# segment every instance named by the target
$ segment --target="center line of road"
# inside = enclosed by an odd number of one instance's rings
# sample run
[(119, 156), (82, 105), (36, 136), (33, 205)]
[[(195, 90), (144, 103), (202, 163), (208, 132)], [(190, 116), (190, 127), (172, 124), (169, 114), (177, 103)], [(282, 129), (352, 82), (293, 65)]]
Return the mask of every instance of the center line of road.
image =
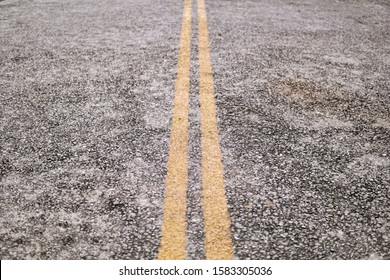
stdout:
[(185, 259), (186, 253), (186, 196), (188, 172), (188, 121), (189, 99), (190, 69), (191, 18), (191, 0), (184, 0), (184, 4), (180, 44), (177, 74), (172, 121), (169, 156), (167, 166), (167, 173), (164, 206), (164, 213), (162, 229), (162, 235), (158, 258), (159, 260), (168, 259)]
[(198, 39), (199, 64), (200, 72), (200, 85), (199, 89), (200, 93), (201, 129), (202, 163), (203, 208), (204, 212), (205, 236), (205, 250), (207, 259), (232, 259), (233, 251), (230, 230), (230, 217), (228, 211), (224, 184), (222, 158), (219, 142), (214, 91), (214, 85), (210, 58), (209, 41), (205, 4), (205, 0), (198, 0), (198, 26), (199, 30)]
[[(199, 88), (201, 127), (202, 166), (202, 202), (204, 215), (205, 235), (205, 247), (206, 259), (232, 259), (233, 252), (230, 228), (230, 219), (228, 211), (224, 184), (222, 158), (219, 141), (214, 90), (214, 83), (210, 58), (209, 41), (205, 5), (205, 0), (198, 0), (198, 41), (199, 63)], [(161, 243), (157, 259), (185, 259), (186, 255), (186, 198), (188, 175), (188, 128), (190, 68), (191, 20), (191, 0), (184, 0), (184, 4), (176, 84), (174, 102), (166, 183)]]

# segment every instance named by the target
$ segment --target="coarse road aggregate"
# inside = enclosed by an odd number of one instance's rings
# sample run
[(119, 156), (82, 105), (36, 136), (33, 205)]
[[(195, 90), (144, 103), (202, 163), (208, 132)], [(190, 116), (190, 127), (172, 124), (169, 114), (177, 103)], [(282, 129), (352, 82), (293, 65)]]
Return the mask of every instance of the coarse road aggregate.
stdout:
[[(0, 259), (157, 259), (161, 244), (171, 135), (184, 2), (168, 0), (1, 0), (0, 9)], [(383, 0), (206, 0), (207, 24), (219, 139), (225, 193), (234, 259), (390, 259), (390, 1)], [(186, 198), (185, 259), (207, 259), (207, 233), (205, 227), (204, 182), (202, 132), (200, 81), (205, 74), (200, 69), (199, 33), (206, 31), (199, 25), (197, 0), (192, 0), (190, 47), (188, 132), (188, 163)]]

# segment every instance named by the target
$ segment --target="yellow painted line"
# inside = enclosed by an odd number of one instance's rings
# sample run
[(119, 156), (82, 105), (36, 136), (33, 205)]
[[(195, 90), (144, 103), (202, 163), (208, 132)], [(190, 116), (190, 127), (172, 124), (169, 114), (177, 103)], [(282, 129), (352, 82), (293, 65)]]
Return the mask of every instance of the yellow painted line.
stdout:
[(190, 55), (191, 33), (191, 0), (184, 0), (182, 24), (179, 54), (176, 85), (175, 92), (171, 131), (169, 156), (167, 166), (166, 188), (165, 192), (164, 211), (162, 230), (162, 236), (158, 255), (158, 259), (185, 259), (186, 255), (186, 197), (188, 170), (188, 119), (189, 97), (190, 71)]
[(214, 86), (210, 56), (208, 32), (205, 5), (205, 0), (198, 0), (198, 26), (199, 30), (198, 39), (199, 63), (200, 71), (200, 95), (201, 129), (202, 161), (203, 212), (204, 210), (205, 236), (205, 250), (207, 259), (232, 259), (233, 252), (230, 229), (230, 217), (228, 211), (224, 184), (222, 158), (219, 142), (214, 91)]

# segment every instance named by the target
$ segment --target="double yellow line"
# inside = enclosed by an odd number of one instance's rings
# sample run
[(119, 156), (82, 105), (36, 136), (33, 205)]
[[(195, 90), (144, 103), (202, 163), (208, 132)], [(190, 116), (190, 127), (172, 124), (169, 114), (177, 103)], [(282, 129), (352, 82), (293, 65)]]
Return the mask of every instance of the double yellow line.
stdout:
[[(200, 98), (201, 127), (202, 163), (202, 188), (205, 235), (205, 251), (207, 259), (231, 259), (233, 253), (230, 232), (230, 218), (228, 212), (224, 184), (221, 152), (219, 143), (213, 80), (210, 58), (209, 43), (205, 5), (205, 0), (198, 0), (198, 43), (200, 78), (199, 90)], [(184, 4), (175, 94), (170, 141), (169, 159), (168, 160), (161, 243), (157, 259), (186, 259), (186, 198), (188, 175), (188, 123), (189, 101), (190, 71), (191, 21), (192, 4), (191, 0), (184, 0)]]

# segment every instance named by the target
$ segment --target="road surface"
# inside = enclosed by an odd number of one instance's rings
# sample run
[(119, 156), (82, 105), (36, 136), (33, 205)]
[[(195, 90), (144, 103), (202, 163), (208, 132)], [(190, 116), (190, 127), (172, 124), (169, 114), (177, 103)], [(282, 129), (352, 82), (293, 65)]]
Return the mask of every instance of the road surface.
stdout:
[(390, 2), (385, 0), (123, 0), (1, 0), (0, 8), (0, 259), (390, 259)]

